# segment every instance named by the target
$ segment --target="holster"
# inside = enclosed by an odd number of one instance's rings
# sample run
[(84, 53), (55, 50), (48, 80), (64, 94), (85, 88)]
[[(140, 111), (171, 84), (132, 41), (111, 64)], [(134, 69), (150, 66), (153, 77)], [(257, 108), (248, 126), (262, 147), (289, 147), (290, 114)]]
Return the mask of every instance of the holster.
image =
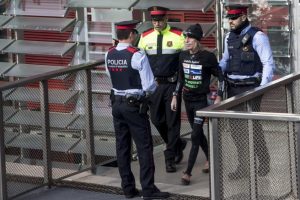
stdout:
[(147, 114), (149, 107), (148, 98), (146, 98), (140, 103), (139, 112), (141, 114)]
[(115, 96), (114, 91), (115, 90), (111, 89), (110, 96), (111, 103), (113, 104), (115, 100)]

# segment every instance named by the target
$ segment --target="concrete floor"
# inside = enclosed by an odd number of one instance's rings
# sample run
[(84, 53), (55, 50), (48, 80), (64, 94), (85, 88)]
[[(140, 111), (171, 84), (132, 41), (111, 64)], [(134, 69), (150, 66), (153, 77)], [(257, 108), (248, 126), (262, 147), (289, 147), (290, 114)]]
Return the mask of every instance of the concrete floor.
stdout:
[[(164, 157), (163, 154), (164, 146), (156, 147), (154, 153), (156, 169), (155, 180), (157, 187), (164, 191), (172, 193), (176, 195), (185, 195), (197, 197), (209, 197), (209, 175), (201, 172), (205, 162), (205, 159), (202, 150), (199, 151), (198, 158), (192, 173), (193, 174), (191, 184), (187, 186), (182, 185), (180, 180), (182, 175), (182, 171), (184, 171), (186, 166), (191, 143), (189, 140), (188, 144), (184, 152), (184, 158), (181, 164), (177, 165), (177, 173), (165, 173)], [(64, 200), (68, 199), (77, 200), (123, 200), (127, 199), (123, 195), (115, 194), (110, 194), (99, 192), (82, 190), (75, 188), (57, 187), (53, 187), (50, 189), (46, 188), (42, 188), (29, 193), (20, 197), (15, 198), (15, 200)], [(69, 182), (73, 182), (80, 186), (81, 183), (89, 184), (110, 186), (120, 188), (120, 182), (121, 182), (117, 168), (113, 167), (104, 167), (102, 166), (97, 168), (97, 172), (95, 176), (89, 172), (84, 172), (75, 176), (65, 179)], [(137, 161), (132, 161), (132, 169), (136, 179), (139, 180), (139, 169)], [(172, 196), (170, 199), (185, 199), (185, 198)], [(138, 180), (137, 182), (137, 188), (141, 188)], [(139, 197), (133, 199), (140, 199)], [(190, 199), (194, 198), (186, 198)]]
[[(192, 178), (190, 186), (185, 186), (181, 184), (181, 179), (182, 173), (185, 169), (191, 144), (189, 140), (187, 147), (184, 152), (184, 158), (181, 164), (177, 165), (177, 173), (166, 173), (165, 168), (163, 152), (164, 146), (157, 147), (155, 150), (155, 164), (156, 168), (155, 175), (155, 180), (157, 187), (163, 191), (165, 191), (176, 194), (197, 196), (202, 197), (209, 197), (209, 175), (202, 173), (202, 169), (204, 166), (205, 161), (204, 154), (201, 149), (199, 152), (198, 158), (192, 173)], [(85, 172), (67, 179), (69, 181), (80, 182), (84, 183), (99, 184), (109, 186), (120, 187), (120, 183), (121, 181), (119, 176), (118, 169), (113, 167), (104, 167), (102, 166), (97, 168), (97, 172), (95, 176), (88, 172)], [(137, 186), (140, 190), (139, 177), (139, 169), (138, 162), (134, 161), (132, 164), (132, 170), (134, 174), (137, 181)]]

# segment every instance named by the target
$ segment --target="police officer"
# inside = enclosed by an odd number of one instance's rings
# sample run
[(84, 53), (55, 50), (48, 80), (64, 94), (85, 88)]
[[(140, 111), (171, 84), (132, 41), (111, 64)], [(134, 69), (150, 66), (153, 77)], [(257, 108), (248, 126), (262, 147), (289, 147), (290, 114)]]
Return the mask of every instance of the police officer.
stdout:
[[(158, 84), (158, 88), (157, 89), (150, 99), (150, 111), (152, 123), (153, 123), (166, 144), (166, 149), (164, 152), (167, 172), (176, 172), (176, 163), (182, 162), (183, 154), (183, 150), (186, 146), (186, 142), (180, 138), (180, 124), (181, 122), (180, 117), (181, 113), (180, 102), (181, 100), (178, 94), (174, 93), (176, 86), (178, 73), (178, 60), (180, 51), (184, 48), (184, 38), (181, 30), (176, 28), (171, 27), (167, 23), (167, 8), (155, 6), (148, 8), (152, 19), (153, 28), (150, 29), (142, 33), (138, 46), (146, 51), (155, 79)], [(172, 111), (170, 107), (172, 96), (176, 96), (178, 99), (178, 106), (176, 111)]]
[[(218, 64), (216, 56), (212, 53), (204, 49), (200, 42), (203, 35), (202, 26), (197, 24), (191, 26), (184, 32), (185, 38), (186, 51), (181, 52), (179, 59), (180, 66), (179, 71), (178, 89), (182, 89), (182, 93), (185, 104), (188, 119), (192, 128), (191, 140), (192, 144), (190, 151), (188, 162), (188, 165), (181, 179), (182, 184), (186, 185), (190, 184), (191, 174), (194, 165), (198, 155), (199, 147), (200, 146), (205, 154), (206, 160), (205, 167), (202, 171), (205, 173), (209, 173), (208, 150), (208, 143), (203, 130), (204, 117), (196, 117), (196, 111), (208, 106), (207, 98), (210, 91), (209, 87), (212, 75), (218, 77), (219, 85), (217, 96), (215, 102), (216, 103), (220, 102), (223, 95), (224, 86), (224, 79), (222, 71)], [(171, 105), (171, 110), (176, 110), (177, 106), (177, 98), (173, 97)]]
[(131, 159), (131, 145), (132, 137), (135, 142), (138, 154), (140, 166), (140, 180), (142, 188), (142, 194), (144, 199), (161, 199), (169, 197), (169, 193), (160, 191), (154, 184), (154, 173), (155, 169), (153, 157), (153, 146), (149, 119), (146, 111), (143, 111), (143, 99), (146, 98), (145, 93), (149, 94), (153, 93), (156, 88), (156, 84), (147, 58), (144, 52), (132, 46), (132, 43), (135, 41), (137, 34), (135, 27), (138, 21), (133, 20), (131, 21), (124, 21), (116, 24), (117, 35), (119, 42), (117, 46), (111, 47), (106, 55), (106, 69), (109, 73), (112, 83), (112, 96), (111, 94), (113, 120), (116, 137), (116, 143), (117, 161), (120, 175), (122, 180), (121, 185), (126, 198), (133, 198), (140, 195), (136, 188), (135, 181), (130, 165)]
[[(230, 31), (225, 38), (224, 51), (220, 66), (225, 74), (227, 82), (227, 93), (228, 97), (231, 97), (269, 82), (272, 80), (273, 71), (275, 67), (272, 52), (268, 38), (259, 28), (253, 27), (251, 26), (247, 17), (247, 6), (239, 5), (231, 5), (227, 7), (227, 18), (229, 19)], [(245, 134), (241, 134), (248, 128), (238, 124), (238, 120), (232, 120), (231, 133), (238, 152), (238, 165), (237, 170), (229, 174), (229, 179), (237, 179), (246, 176), (248, 173), (247, 166), (249, 166), (249, 155), (244, 149), (248, 144), (248, 136)], [(256, 121), (254, 125), (254, 142), (255, 152), (259, 162), (258, 171), (258, 175), (263, 176), (267, 175), (270, 170), (270, 158), (260, 123)], [(260, 106), (261, 98), (257, 99), (258, 109)]]

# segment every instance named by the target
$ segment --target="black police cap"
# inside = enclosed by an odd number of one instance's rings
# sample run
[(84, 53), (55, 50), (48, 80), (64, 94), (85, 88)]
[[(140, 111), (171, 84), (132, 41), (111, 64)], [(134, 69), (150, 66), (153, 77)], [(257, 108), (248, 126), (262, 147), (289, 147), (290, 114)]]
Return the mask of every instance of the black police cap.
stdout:
[(136, 28), (136, 25), (141, 21), (135, 20), (130, 20), (128, 21), (123, 21), (116, 23), (115, 23), (117, 31), (118, 30), (132, 30)]
[(160, 20), (168, 13), (166, 12), (170, 9), (164, 7), (158, 6), (151, 6), (153, 7), (149, 7), (148, 10), (149, 11), (151, 16), (153, 20)]
[(244, 14), (247, 14), (248, 5), (234, 4), (229, 5), (225, 6), (226, 10), (227, 10), (227, 14), (226, 17), (229, 18), (235, 18), (240, 16)]

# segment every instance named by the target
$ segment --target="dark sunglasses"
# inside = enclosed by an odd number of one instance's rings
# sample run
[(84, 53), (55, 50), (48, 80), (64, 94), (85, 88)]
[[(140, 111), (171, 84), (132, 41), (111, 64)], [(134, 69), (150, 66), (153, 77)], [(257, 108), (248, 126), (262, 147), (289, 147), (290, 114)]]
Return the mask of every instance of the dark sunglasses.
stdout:
[(196, 38), (198, 37), (193, 34), (194, 33), (188, 32), (184, 32), (183, 35), (186, 39), (186, 37), (192, 38)]

